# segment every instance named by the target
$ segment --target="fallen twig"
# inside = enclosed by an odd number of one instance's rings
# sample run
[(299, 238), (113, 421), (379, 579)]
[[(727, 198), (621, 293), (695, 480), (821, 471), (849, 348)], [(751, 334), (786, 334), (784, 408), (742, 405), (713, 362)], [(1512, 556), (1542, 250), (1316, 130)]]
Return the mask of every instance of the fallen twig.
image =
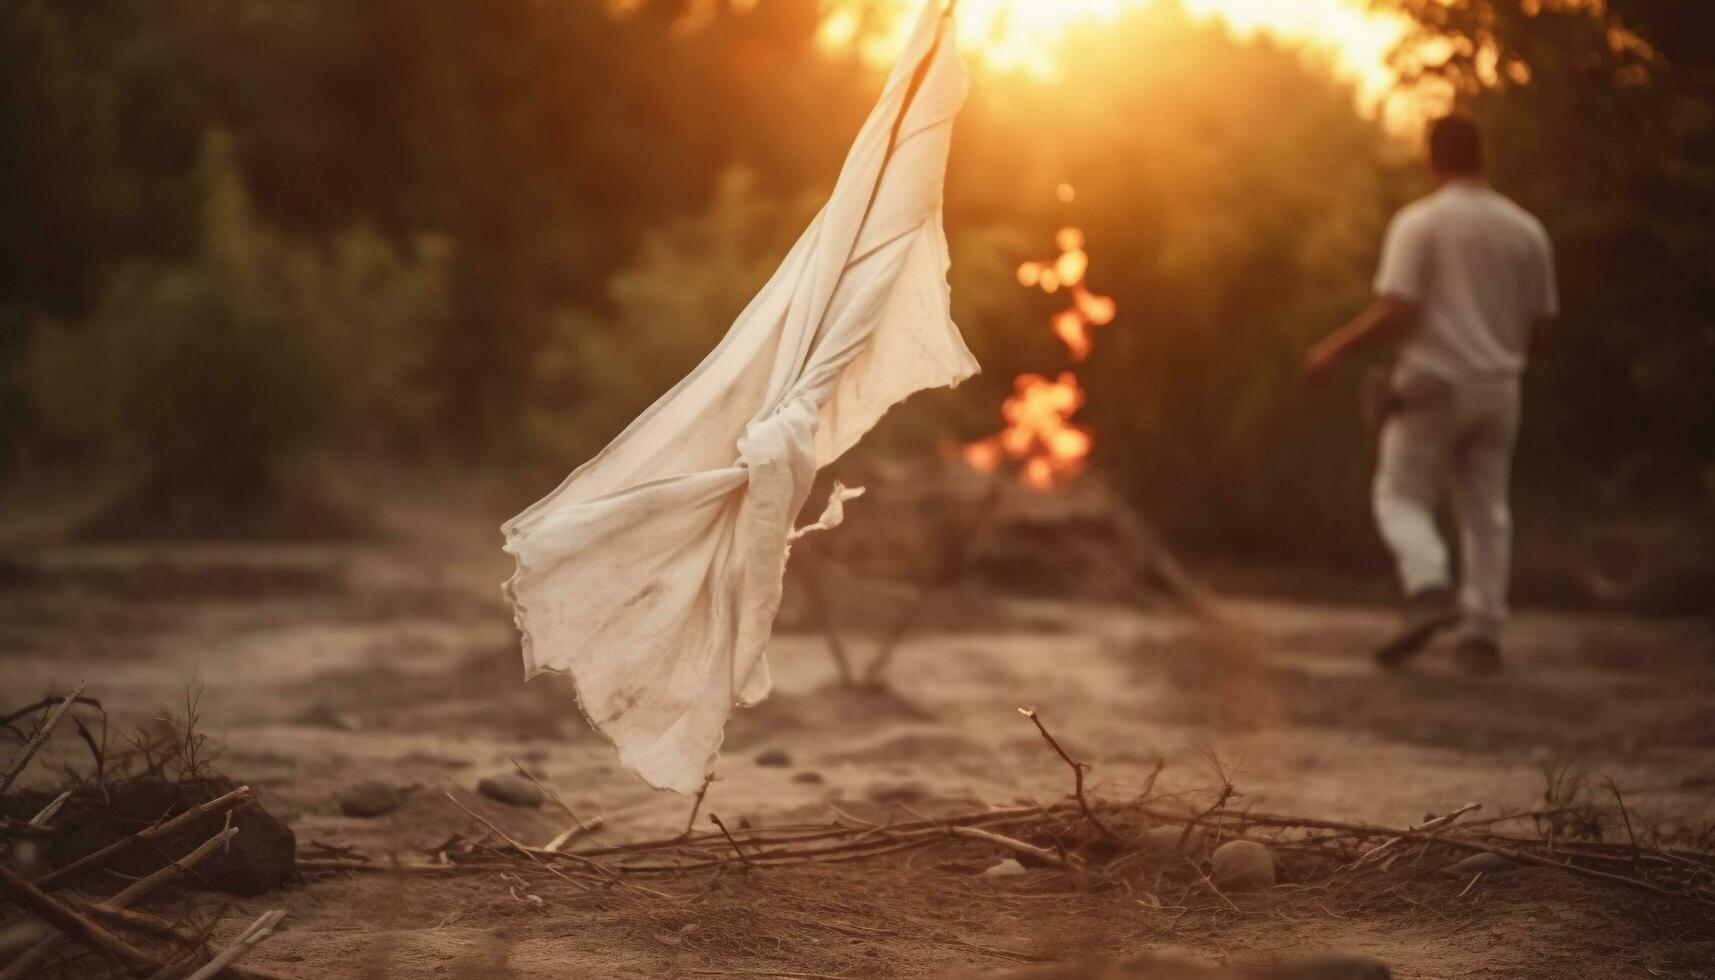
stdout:
[(585, 886), (557, 870), (550, 867), (533, 853), (531, 849), (509, 836), (496, 825), (460, 802), (450, 791), (446, 791), (447, 798), (467, 814), (481, 823), (529, 860), (558, 877), (582, 889), (588, 890)]
[(73, 794), (74, 790), (68, 789), (61, 793), (34, 816), (29, 820), (29, 825), (36, 828), (45, 828)]
[(1085, 818), (1105, 836), (1116, 841), (1124, 840), (1098, 819), (1089, 804), (1084, 791), (1084, 772), (1088, 768), (1087, 764), (1074, 760), (1048, 730), (1034, 707), (1019, 707), (1018, 711), (1033, 722), (1042, 736), (1053, 749), (1073, 770), (1075, 779), (1074, 788), (1074, 796)]
[(4, 866), (0, 864), (0, 886), (4, 887), (9, 898), (66, 935), (92, 948), (105, 952), (131, 967), (158, 968), (159, 962), (111, 932), (87, 919), (42, 891)]
[(603, 816), (597, 815), (586, 824), (575, 825), (560, 833), (541, 849), (552, 852), (558, 852), (567, 844), (602, 828), (604, 821)]
[(473, 874), (500, 871), (511, 871), (516, 869), (516, 865), (499, 862), (465, 863), (403, 862), (377, 862), (342, 859), (300, 859), (295, 862), (296, 870), (307, 873), (326, 872), (360, 872), (414, 874)]
[(241, 786), (228, 793), (193, 807), (173, 818), (150, 826), (72, 862), (58, 870), (35, 880), (33, 885), (46, 893), (75, 882), (109, 864), (118, 857), (145, 842), (170, 836), (211, 814), (227, 811), (253, 799), (254, 795), (249, 786)]
[(252, 950), (271, 935), (274, 929), (286, 914), (282, 909), (266, 912), (245, 929), (235, 941), (201, 968), (188, 976), (185, 980), (209, 980)]
[(725, 837), (735, 854), (747, 869), (754, 867), (737, 842), (717, 815), (711, 812), (710, 819)]
[(968, 827), (950, 827), (947, 832), (953, 835), (981, 841), (1005, 848), (1063, 871), (1074, 872), (1081, 870), (1081, 863), (1073, 864), (1077, 859), (1071, 855), (1065, 858), (1043, 848), (1018, 840), (978, 828)]
[[(1481, 803), (1471, 802), (1447, 814), (1426, 821), (1409, 829), (1419, 832), (1428, 832), (1440, 830), (1450, 826), (1463, 815), (1481, 808)], [(1401, 842), (1403, 838), (1393, 837), (1361, 855), (1354, 864), (1362, 865), (1377, 858), (1385, 851)]]
[[(230, 826), (199, 845), (177, 861), (172, 862), (128, 886), (96, 907), (108, 910), (121, 910), (145, 897), (162, 884), (184, 873), (225, 845), (239, 830)], [(0, 971), (0, 980), (13, 980), (27, 975), (44, 961), (62, 939), (57, 935), (48, 935), (39, 940), (18, 959)]]
[[(1286, 827), (1325, 829), (1353, 832), (1372, 837), (1399, 837), (1416, 841), (1430, 841), (1473, 852), (1491, 853), (1519, 863), (1558, 869), (1581, 876), (1605, 881), (1666, 898), (1687, 899), (1706, 905), (1715, 906), (1715, 900), (1699, 894), (1676, 892), (1645, 881), (1543, 857), (1527, 850), (1498, 846), (1471, 839), (1452, 836), (1439, 836), (1403, 829), (1311, 818), (1297, 818), (1237, 812), (1222, 812), (1220, 816), (1229, 816), (1250, 824)], [(1162, 819), (1174, 819), (1164, 813)]]
[(518, 772), (531, 782), (552, 802), (562, 809), (573, 821), (581, 832), (589, 833), (600, 826), (601, 818), (597, 817), (588, 826), (563, 799), (515, 758), (511, 759)]
[(82, 693), (86, 684), (80, 680), (68, 696), (63, 699), (34, 731), (24, 746), (16, 753), (4, 772), (0, 774), (0, 794), (5, 793), (13, 783)]

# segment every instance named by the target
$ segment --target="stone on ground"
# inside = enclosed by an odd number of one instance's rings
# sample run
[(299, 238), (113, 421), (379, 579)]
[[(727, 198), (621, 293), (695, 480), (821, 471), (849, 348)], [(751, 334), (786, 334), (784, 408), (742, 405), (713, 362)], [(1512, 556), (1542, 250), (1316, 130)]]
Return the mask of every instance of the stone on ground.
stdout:
[(521, 776), (510, 773), (502, 773), (481, 778), (478, 783), (477, 788), (482, 795), (499, 802), (520, 807), (538, 807), (544, 802), (545, 796), (535, 784)]
[(337, 800), (342, 814), (353, 817), (370, 818), (386, 815), (398, 809), (404, 801), (404, 794), (396, 787), (377, 781), (365, 781), (349, 785), (338, 793)]
[(788, 753), (782, 749), (774, 748), (760, 753), (755, 760), (756, 765), (763, 767), (785, 768), (792, 766), (792, 760)]
[(1229, 841), (1216, 849), (1211, 856), (1211, 877), (1219, 887), (1234, 889), (1267, 888), (1275, 885), (1276, 873), (1273, 858), (1265, 845), (1250, 841)]

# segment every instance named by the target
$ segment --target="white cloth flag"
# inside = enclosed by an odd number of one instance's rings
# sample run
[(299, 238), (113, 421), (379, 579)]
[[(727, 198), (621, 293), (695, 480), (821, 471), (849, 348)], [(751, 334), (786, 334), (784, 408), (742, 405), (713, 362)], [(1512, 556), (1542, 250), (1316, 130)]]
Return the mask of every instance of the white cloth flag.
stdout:
[(653, 786), (691, 793), (711, 774), (730, 709), (759, 703), (771, 689), (764, 651), (779, 604), (789, 536), (818, 469), (848, 450), (891, 406), (919, 389), (957, 384), (978, 369), (950, 318), (941, 201), (952, 120), (965, 96), (966, 78), (940, 0), (926, 0), (904, 52), (846, 159), (830, 199), (712, 354), (554, 492), (505, 524), (506, 549), (517, 558), (517, 572), (505, 587), (521, 632), (527, 678), (544, 671), (569, 673), (589, 723), (616, 745), (620, 760)]

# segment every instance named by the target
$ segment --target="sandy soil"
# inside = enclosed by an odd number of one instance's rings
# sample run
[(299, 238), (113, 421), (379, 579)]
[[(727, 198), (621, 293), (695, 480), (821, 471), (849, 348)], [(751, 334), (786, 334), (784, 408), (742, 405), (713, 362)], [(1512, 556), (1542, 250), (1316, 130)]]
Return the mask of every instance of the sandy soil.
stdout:
[[(1210, 754), (1232, 769), (1244, 802), (1269, 810), (1402, 825), (1472, 800), (1495, 814), (1541, 803), (1544, 766), (1568, 762), (1613, 776), (1642, 824), (1703, 829), (1715, 819), (1715, 621), (1523, 612), (1511, 638), (1509, 672), (1487, 681), (1458, 676), (1440, 650), (1407, 674), (1379, 675), (1365, 654), (1390, 625), (1384, 610), (1227, 599), (1237, 633), (1216, 641), (1182, 615), (1044, 600), (989, 603), (960, 628), (915, 634), (898, 654), (889, 697), (839, 692), (821, 635), (786, 631), (773, 644), (775, 698), (735, 717), (705, 811), (756, 824), (827, 817), (826, 803), (878, 815), (899, 804), (930, 813), (1063, 795), (1069, 774), (1014, 708), (1033, 704), (1073, 751), (1092, 763), (1097, 793), (1133, 793), (1162, 757), (1166, 792), (1211, 787)], [(251, 785), (295, 828), (302, 850), (327, 844), (410, 858), (474, 824), (442, 795), (447, 788), (513, 835), (540, 844), (564, 828), (555, 811), (511, 808), (476, 797), (475, 780), (522, 759), (581, 813), (606, 819), (605, 841), (667, 836), (684, 828), (689, 800), (650, 791), (621, 769), (553, 678), (522, 684), (515, 635), (496, 588), (509, 571), (485, 520), (404, 515), (397, 538), (353, 546), (34, 547), (18, 552), (0, 590), (0, 689), (9, 704), (85, 679), (118, 721), (139, 721), (180, 701), (188, 680), (203, 684), (204, 728), (227, 745), (218, 768)], [(587, 895), (544, 885), (480, 876), (445, 879), (319, 874), (282, 893), (235, 902), (222, 930), (267, 907), (288, 910), (285, 927), (251, 961), (301, 977), (672, 977), (703, 971), (793, 971), (851, 977), (921, 977), (961, 964), (994, 965), (1173, 946), (1219, 960), (1338, 948), (1377, 954), (1405, 978), (1715, 976), (1715, 923), (1550, 872), (1521, 871), (1478, 881), (1424, 874), (1387, 896), (1327, 891), (1283, 910), (1155, 909), (1120, 891), (1083, 891), (1047, 876), (981, 877), (997, 856), (977, 844), (869, 862), (706, 877), (663, 885), (677, 901)], [(399, 811), (376, 820), (341, 816), (335, 794), (365, 778), (416, 788)], [(77, 744), (55, 740), (54, 756), (77, 764)], [(757, 765), (760, 752), (786, 752), (789, 766)]]

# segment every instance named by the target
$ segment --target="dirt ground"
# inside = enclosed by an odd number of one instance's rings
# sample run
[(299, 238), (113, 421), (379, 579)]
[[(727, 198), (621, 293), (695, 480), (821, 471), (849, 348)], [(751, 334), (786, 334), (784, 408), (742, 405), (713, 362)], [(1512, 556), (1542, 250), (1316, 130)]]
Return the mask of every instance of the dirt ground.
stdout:
[[(886, 696), (839, 691), (821, 634), (783, 631), (770, 650), (778, 691), (764, 706), (735, 714), (704, 812), (753, 825), (828, 818), (828, 803), (875, 817), (903, 808), (933, 814), (1064, 795), (1069, 773), (1014, 708), (1033, 704), (1073, 752), (1093, 764), (1094, 792), (1115, 798), (1136, 792), (1160, 758), (1164, 792), (1211, 788), (1210, 756), (1230, 767), (1244, 803), (1271, 811), (1402, 825), (1474, 800), (1492, 815), (1542, 804), (1545, 768), (1568, 764), (1613, 777), (1640, 825), (1697, 832), (1715, 822), (1715, 620), (1523, 611), (1510, 638), (1508, 672), (1489, 680), (1461, 677), (1440, 648), (1406, 674), (1378, 674), (1366, 653), (1390, 626), (1386, 609), (1227, 598), (1222, 606), (1237, 627), (1215, 638), (1184, 614), (1042, 599), (985, 601), (982, 616), (941, 616), (901, 647)], [(423, 510), (393, 514), (386, 539), (339, 546), (14, 546), (0, 576), (0, 701), (20, 704), (84, 679), (118, 722), (140, 722), (181, 702), (188, 681), (202, 684), (203, 728), (227, 746), (217, 765), (292, 824), (302, 852), (331, 845), (411, 860), (474, 823), (443, 795), (447, 789), (517, 838), (541, 844), (565, 827), (556, 810), (506, 807), (475, 795), (476, 780), (520, 760), (533, 767), (582, 815), (604, 817), (603, 842), (670, 836), (684, 828), (690, 800), (651, 791), (621, 769), (554, 678), (522, 683), (517, 640), (497, 587), (510, 571), (489, 518)], [(1325, 887), (1236, 907), (1159, 908), (1124, 890), (1085, 889), (1052, 873), (983, 877), (998, 855), (976, 843), (863, 862), (717, 874), (654, 884), (672, 898), (585, 894), (532, 879), (317, 873), (285, 891), (233, 903), (222, 932), (271, 907), (288, 911), (283, 929), (248, 961), (298, 977), (660, 977), (785, 972), (847, 977), (919, 977), (966, 964), (1000, 966), (1087, 954), (1175, 948), (1221, 962), (1338, 948), (1379, 955), (1403, 978), (1715, 976), (1715, 922), (1636, 895), (1533, 869), (1477, 879), (1419, 867), (1382, 892)], [(402, 808), (376, 820), (341, 816), (336, 793), (371, 778), (414, 788)], [(79, 764), (76, 740), (54, 740), (50, 759)], [(778, 748), (790, 764), (758, 765), (758, 755)]]

